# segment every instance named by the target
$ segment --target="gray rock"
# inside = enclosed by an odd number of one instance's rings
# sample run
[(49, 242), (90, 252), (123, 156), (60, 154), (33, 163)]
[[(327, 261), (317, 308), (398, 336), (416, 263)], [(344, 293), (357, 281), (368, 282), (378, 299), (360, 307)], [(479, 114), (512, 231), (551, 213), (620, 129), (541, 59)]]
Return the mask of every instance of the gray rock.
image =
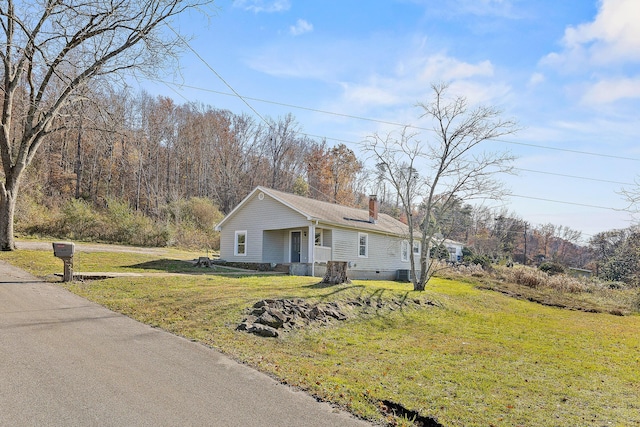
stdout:
[(276, 329), (267, 325), (257, 323), (253, 323), (247, 330), (247, 332), (260, 336), (265, 337), (278, 337), (279, 333)]
[(236, 330), (241, 331), (247, 331), (252, 325), (252, 323), (245, 322), (241, 322), (236, 328)]
[(258, 317), (259, 316), (251, 315), (247, 315), (243, 320), (244, 323), (255, 323)]
[[(257, 335), (273, 337), (273, 331), (280, 329), (289, 330), (307, 325), (312, 322), (319, 323), (329, 323), (332, 319), (345, 320), (349, 317), (343, 311), (339, 303), (333, 302), (313, 305), (298, 297), (297, 299), (284, 299), (280, 300), (266, 299), (257, 302), (248, 310), (248, 314), (243, 321), (236, 329), (253, 333)], [(351, 306), (356, 305), (349, 301), (345, 303)]]
[(255, 323), (266, 325), (275, 328), (279, 328), (283, 326), (284, 322), (278, 317), (274, 316), (270, 313), (269, 312), (265, 312), (256, 319)]
[(266, 306), (260, 306), (262, 307), (254, 308), (251, 312), (251, 314), (255, 316), (260, 316), (267, 311), (268, 307)]

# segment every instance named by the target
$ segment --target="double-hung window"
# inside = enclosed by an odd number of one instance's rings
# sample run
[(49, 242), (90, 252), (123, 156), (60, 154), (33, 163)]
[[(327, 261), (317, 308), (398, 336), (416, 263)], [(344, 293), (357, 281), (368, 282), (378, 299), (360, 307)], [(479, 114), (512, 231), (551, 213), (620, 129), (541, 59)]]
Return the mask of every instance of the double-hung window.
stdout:
[(401, 261), (406, 262), (410, 261), (409, 260), (409, 243), (406, 239), (401, 242)]
[(364, 257), (364, 258), (368, 257), (368, 235), (365, 233), (358, 233), (358, 256), (360, 257)]
[(236, 231), (235, 234), (234, 255), (239, 256), (246, 256), (246, 252), (247, 248), (246, 245), (247, 231)]
[(420, 255), (421, 251), (421, 246), (420, 241), (415, 241), (414, 239), (413, 246), (413, 254), (416, 255)]

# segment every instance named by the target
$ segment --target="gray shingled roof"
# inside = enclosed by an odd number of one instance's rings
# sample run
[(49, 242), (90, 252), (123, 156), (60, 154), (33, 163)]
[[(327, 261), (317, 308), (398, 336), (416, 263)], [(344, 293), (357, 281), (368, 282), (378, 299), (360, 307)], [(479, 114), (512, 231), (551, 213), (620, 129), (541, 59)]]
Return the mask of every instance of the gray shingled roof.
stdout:
[(315, 221), (316, 220), (321, 223), (387, 234), (402, 235), (408, 235), (408, 226), (388, 215), (379, 212), (377, 223), (373, 223), (369, 222), (369, 214), (368, 210), (349, 207), (313, 199), (264, 187), (257, 187), (254, 191), (259, 190), (305, 215)]

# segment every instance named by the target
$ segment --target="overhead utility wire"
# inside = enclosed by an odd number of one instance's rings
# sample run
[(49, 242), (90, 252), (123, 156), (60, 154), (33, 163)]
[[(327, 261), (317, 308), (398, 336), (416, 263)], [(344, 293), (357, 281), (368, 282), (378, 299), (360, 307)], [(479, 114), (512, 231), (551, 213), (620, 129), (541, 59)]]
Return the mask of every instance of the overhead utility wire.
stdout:
[[(182, 87), (228, 96), (235, 96), (240, 98), (244, 103), (248, 105), (247, 100), (265, 103), (313, 112), (341, 117), (354, 119), (389, 125), (433, 132), (435, 130), (432, 129), (389, 121), (364, 117), (342, 113), (333, 112), (274, 101), (251, 97), (242, 96), (232, 89), (234, 93), (225, 92), (193, 86), (175, 83), (157, 79), (156, 81), (166, 84), (170, 84)], [(527, 143), (512, 141), (501, 139), (492, 139), (492, 141), (501, 142), (509, 144), (525, 146), (563, 152), (607, 158), (640, 162), (640, 158), (636, 158), (577, 150)], [(221, 79), (224, 83), (228, 85), (225, 81)], [(255, 112), (254, 108), (250, 108)]]
[[(218, 92), (222, 94), (237, 97), (243, 101), (263, 122), (270, 126), (263, 116), (258, 113), (246, 100), (247, 99), (295, 108), (316, 112), (357, 119), (398, 126), (414, 128), (419, 130), (434, 131), (431, 129), (423, 128), (414, 126), (368, 118), (314, 109), (287, 104), (247, 97), (243, 97), (220, 76), (197, 52), (189, 43), (170, 26), (166, 24), (187, 47), (234, 93), (232, 94)], [(510, 194), (511, 197), (515, 197), (536, 200), (587, 207), (617, 211), (626, 211), (623, 209), (619, 209), (607, 207), (569, 202), (540, 198)], [(528, 145), (540, 148), (552, 149), (562, 151), (606, 157), (611, 157), (629, 160), (636, 160), (640, 161), (640, 159), (627, 158), (620, 156), (610, 156), (608, 155), (549, 147), (530, 144), (519, 143), (495, 139), (496, 141), (524, 145)], [(172, 84), (168, 82), (160, 80), (157, 81), (167, 84)], [(207, 89), (193, 87), (194, 89), (207, 90)], [(185, 88), (190, 86), (182, 85)], [(210, 92), (217, 92), (217, 91), (210, 90)]]
[[(164, 23), (180, 40), (183, 44), (187, 46), (192, 53), (204, 64), (208, 67), (210, 71), (214, 73), (218, 78), (221, 81), (233, 92), (233, 96), (237, 97), (244, 102), (247, 106), (255, 114), (266, 124), (270, 127), (271, 126), (267, 121), (253, 106), (248, 103), (246, 99), (235, 90), (204, 58), (176, 31), (167, 23)], [(168, 83), (160, 80), (159, 81), (166, 84)]]
[[(240, 99), (265, 103), (313, 112), (336, 116), (340, 117), (349, 118), (389, 125), (398, 126), (406, 126), (423, 130), (432, 131), (431, 129), (421, 128), (409, 125), (379, 119), (375, 119), (359, 116), (322, 110), (274, 101), (246, 96)], [(185, 88), (193, 89), (226, 96), (241, 96), (233, 93), (218, 91), (211, 89), (204, 88), (171, 82), (159, 79), (153, 79), (161, 83), (174, 85)]]
[(529, 169), (513, 167), (515, 171), (516, 170), (541, 174), (548, 175), (563, 177), (577, 179), (614, 184), (624, 185), (628, 185), (632, 186), (637, 184), (632, 183), (616, 181), (600, 179), (580, 176), (564, 174)]
[(509, 193), (508, 196), (513, 197), (527, 199), (542, 201), (557, 203), (577, 206), (593, 208), (613, 211), (618, 212), (631, 212), (627, 209), (616, 208), (610, 207), (602, 206), (572, 202), (562, 201), (543, 198), (529, 196), (525, 196)]
[[(521, 168), (514, 167), (513, 169), (521, 171), (547, 175), (563, 177), (577, 179), (588, 181), (600, 182), (613, 184), (624, 185), (628, 185), (632, 186), (637, 184), (627, 182), (615, 181), (581, 176), (564, 174)], [(311, 134), (300, 132), (300, 134), (313, 138), (326, 139), (343, 143), (348, 144), (358, 145), (362, 145), (362, 143), (342, 139), (334, 138), (318, 135)]]
[[(252, 105), (251, 106), (247, 100), (252, 98), (246, 98), (241, 95), (204, 59), (186, 40), (167, 23), (164, 24), (185, 44), (208, 69), (212, 72), (233, 92), (233, 95), (229, 94), (227, 95), (235, 96), (242, 100), (269, 128), (273, 130), (272, 126)], [(317, 188), (310, 185), (310, 187), (327, 197), (331, 201), (331, 197), (321, 191)], [(168, 86), (172, 83), (161, 80), (157, 80)]]
[[(629, 210), (594, 205), (548, 199), (514, 194), (509, 194), (509, 196), (518, 198), (536, 200), (562, 204), (586, 207), (615, 211), (616, 212), (625, 212)], [(548, 175), (565, 177), (584, 180), (625, 185), (635, 185), (631, 183), (620, 182), (579, 176), (554, 173), (521, 168), (515, 168), (513, 169), (529, 172)], [(326, 138), (326, 137), (299, 132), (300, 134), (311, 137), (318, 138), (324, 138), (346, 143), (354, 144), (358, 145), (359, 143), (352, 141), (343, 140), (334, 138)]]
[(556, 147), (545, 146), (527, 143), (518, 142), (499, 139), (493, 140), (510, 144), (540, 148), (551, 150), (571, 153), (585, 155), (623, 160), (636, 161), (640, 161), (640, 158), (626, 157), (625, 156), (613, 155), (576, 150), (560, 148)]

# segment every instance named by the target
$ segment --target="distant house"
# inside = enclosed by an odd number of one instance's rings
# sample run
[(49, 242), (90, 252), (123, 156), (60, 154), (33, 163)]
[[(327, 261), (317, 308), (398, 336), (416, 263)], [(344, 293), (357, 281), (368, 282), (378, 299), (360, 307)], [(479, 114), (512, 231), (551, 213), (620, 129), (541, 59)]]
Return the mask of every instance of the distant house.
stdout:
[(462, 243), (454, 241), (447, 239), (445, 239), (442, 244), (445, 246), (449, 254), (449, 258), (448, 261), (456, 263), (462, 262), (463, 258), (463, 250), (464, 246)]
[(257, 187), (217, 225), (216, 229), (220, 232), (220, 259), (231, 262), (282, 265), (288, 265), (291, 274), (316, 276), (320, 277), (325, 274), (327, 261), (348, 261), (348, 276), (353, 279), (397, 279), (399, 270), (405, 271), (410, 269), (410, 256), (414, 256), (417, 263), (420, 255), (420, 245), (417, 241), (409, 248), (408, 226), (388, 215), (378, 212), (378, 203), (374, 195), (370, 198), (368, 210), (358, 209), (312, 199), (263, 187)]

